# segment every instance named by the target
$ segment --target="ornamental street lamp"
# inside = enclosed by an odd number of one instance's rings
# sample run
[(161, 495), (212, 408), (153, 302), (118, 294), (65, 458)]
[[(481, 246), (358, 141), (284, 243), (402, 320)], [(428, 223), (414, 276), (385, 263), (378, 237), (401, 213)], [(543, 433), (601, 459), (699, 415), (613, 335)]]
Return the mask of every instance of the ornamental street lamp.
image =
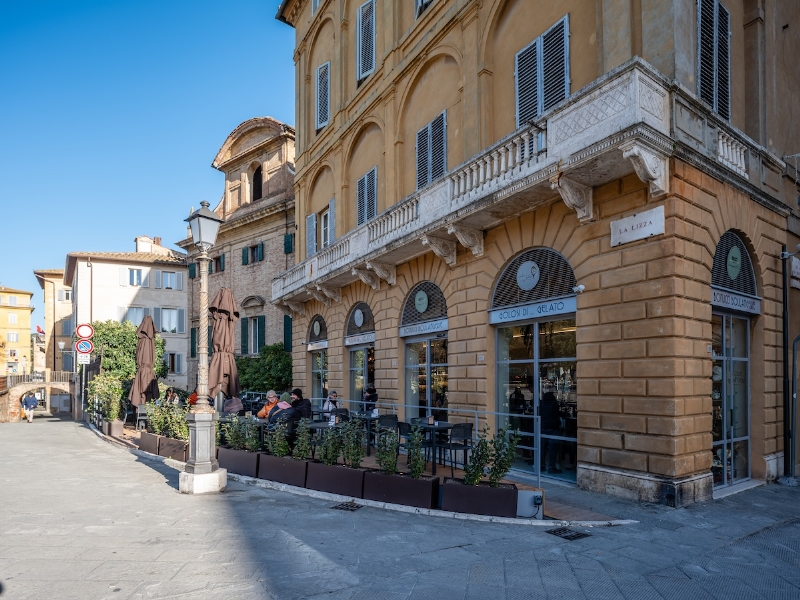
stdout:
[(179, 474), (179, 488), (181, 493), (196, 494), (218, 492), (225, 488), (227, 480), (227, 470), (219, 469), (215, 454), (215, 423), (218, 417), (208, 400), (208, 293), (207, 278), (209, 258), (208, 250), (214, 245), (222, 219), (214, 212), (209, 209), (209, 203), (202, 200), (200, 209), (191, 214), (186, 221), (189, 223), (193, 242), (200, 252), (197, 260), (200, 273), (200, 305), (198, 347), (198, 371), (197, 402), (187, 415), (189, 430), (189, 457), (186, 464), (185, 472)]

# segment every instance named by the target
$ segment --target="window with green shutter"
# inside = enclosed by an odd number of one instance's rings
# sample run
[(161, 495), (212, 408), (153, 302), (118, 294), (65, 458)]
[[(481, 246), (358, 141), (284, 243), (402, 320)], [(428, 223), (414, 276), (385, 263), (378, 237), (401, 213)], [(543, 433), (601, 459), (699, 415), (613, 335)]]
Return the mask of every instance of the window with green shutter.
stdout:
[(241, 339), (240, 350), (242, 355), (246, 355), (249, 354), (248, 336), (248, 332), (249, 318), (241, 318)]
[(197, 358), (197, 328), (193, 327), (190, 331), (190, 358)]
[(292, 317), (284, 314), (284, 350), (291, 353), (292, 347)]
[(196, 276), (196, 264), (191, 262), (188, 266), (188, 275), (190, 279), (194, 279)]
[(294, 244), (294, 234), (284, 234), (284, 254), (290, 254), (293, 252)]
[(241, 264), (244, 265), (248, 265), (249, 261), (249, 254), (250, 250), (249, 247), (246, 247), (242, 248), (242, 256), (241, 260), (242, 260)]
[(264, 246), (263, 242), (259, 242), (257, 246), (257, 253), (258, 261), (263, 261), (264, 255)]
[(257, 317), (257, 342), (254, 348), (254, 353), (259, 353), (261, 348), (265, 345), (265, 315), (261, 315)]

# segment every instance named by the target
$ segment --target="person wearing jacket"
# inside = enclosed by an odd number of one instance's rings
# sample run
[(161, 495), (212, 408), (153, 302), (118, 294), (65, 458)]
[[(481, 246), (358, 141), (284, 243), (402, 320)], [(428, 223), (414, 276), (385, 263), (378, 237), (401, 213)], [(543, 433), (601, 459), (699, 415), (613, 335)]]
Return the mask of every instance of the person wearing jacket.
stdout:
[(310, 419), (312, 415), (312, 409), (310, 400), (303, 398), (301, 389), (295, 388), (290, 395), (292, 399), (291, 406), (297, 410), (301, 418), (305, 418)]
[(34, 410), (38, 404), (38, 400), (37, 400), (33, 391), (29, 391), (23, 398), (21, 402), (25, 412), (28, 423), (32, 423), (34, 415)]
[[(539, 414), (541, 421), (541, 432), (543, 436), (550, 435), (556, 436), (561, 435), (561, 420), (560, 409), (554, 392), (546, 392), (541, 399), (539, 410)], [(561, 441), (543, 437), (541, 454), (542, 458), (547, 457), (547, 472), (551, 474), (559, 474), (563, 471), (557, 468), (556, 462), (561, 448)], [(543, 459), (540, 466), (544, 467)]]
[(278, 402), (278, 396), (274, 390), (269, 390), (267, 393), (267, 401), (263, 407), (257, 412), (257, 417), (263, 419), (268, 419), (271, 411), (277, 406)]

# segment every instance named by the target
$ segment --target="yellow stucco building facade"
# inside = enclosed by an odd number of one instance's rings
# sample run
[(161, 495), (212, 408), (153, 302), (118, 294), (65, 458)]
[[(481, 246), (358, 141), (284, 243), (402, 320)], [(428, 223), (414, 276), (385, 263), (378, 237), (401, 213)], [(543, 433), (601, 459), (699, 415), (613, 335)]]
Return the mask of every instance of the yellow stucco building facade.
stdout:
[(514, 469), (575, 481), (581, 488), (676, 506), (710, 498), (715, 491), (783, 474), (784, 333), (800, 334), (797, 316), (784, 328), (782, 262), (786, 262), (789, 305), (797, 303), (800, 269), (791, 257), (781, 261), (782, 246), (792, 251), (800, 240), (795, 167), (790, 158), (800, 124), (779, 100), (791, 91), (774, 58), (784, 45), (798, 49), (798, 33), (779, 26), (800, 16), (792, 3), (733, 0), (431, 0), (284, 0), (277, 17), (296, 29), (297, 142), (295, 204), (298, 233), (296, 264), (272, 282), (272, 300), (293, 316), (294, 382), (317, 400), (330, 388), (355, 402), (374, 384), (384, 407), (406, 419), (424, 416), (520, 429), (523, 437)]
[(31, 314), (34, 309), (31, 300), (34, 293), (0, 286), (0, 376), (30, 373), (32, 364), (31, 341), (30, 329), (31, 325)]

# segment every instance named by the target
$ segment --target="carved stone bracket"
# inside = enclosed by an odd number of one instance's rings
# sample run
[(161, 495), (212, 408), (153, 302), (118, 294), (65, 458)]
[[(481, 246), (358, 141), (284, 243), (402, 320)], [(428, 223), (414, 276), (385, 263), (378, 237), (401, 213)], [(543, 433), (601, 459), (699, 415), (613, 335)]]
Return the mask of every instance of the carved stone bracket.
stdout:
[(304, 303), (287, 300), (283, 304), (295, 313), (305, 316)]
[(584, 224), (594, 221), (593, 200), (593, 192), (592, 187), (584, 185), (563, 176), (563, 173), (559, 173), (550, 177), (551, 189), (557, 190), (565, 203), (568, 207), (576, 211), (578, 217), (581, 223)]
[(379, 276), (375, 273), (366, 269), (356, 267), (352, 269), (352, 274), (358, 276), (361, 281), (367, 285), (371, 287), (376, 291), (380, 289), (380, 280)]
[(382, 263), (368, 262), (366, 264), (367, 269), (374, 271), (380, 278), (386, 280), (389, 285), (396, 285), (396, 266)]
[(317, 289), (323, 293), (329, 298), (335, 302), (341, 302), (341, 288), (336, 288), (329, 286), (318, 284)]
[(331, 302), (329, 298), (321, 291), (311, 288), (306, 289), (310, 295), (320, 302), (327, 306), (331, 306)]
[(484, 251), (484, 235), (482, 230), (468, 227), (456, 224), (450, 224), (447, 229), (447, 234), (454, 234), (463, 246), (471, 250), (475, 257), (479, 257), (483, 255)]
[(421, 244), (429, 246), (434, 253), (445, 261), (450, 266), (454, 266), (456, 263), (456, 243), (450, 240), (436, 237), (425, 234), (421, 238)]
[(632, 140), (620, 145), (624, 158), (630, 159), (637, 175), (641, 181), (649, 184), (651, 196), (656, 197), (662, 196), (668, 192), (668, 157), (656, 151), (636, 140)]

